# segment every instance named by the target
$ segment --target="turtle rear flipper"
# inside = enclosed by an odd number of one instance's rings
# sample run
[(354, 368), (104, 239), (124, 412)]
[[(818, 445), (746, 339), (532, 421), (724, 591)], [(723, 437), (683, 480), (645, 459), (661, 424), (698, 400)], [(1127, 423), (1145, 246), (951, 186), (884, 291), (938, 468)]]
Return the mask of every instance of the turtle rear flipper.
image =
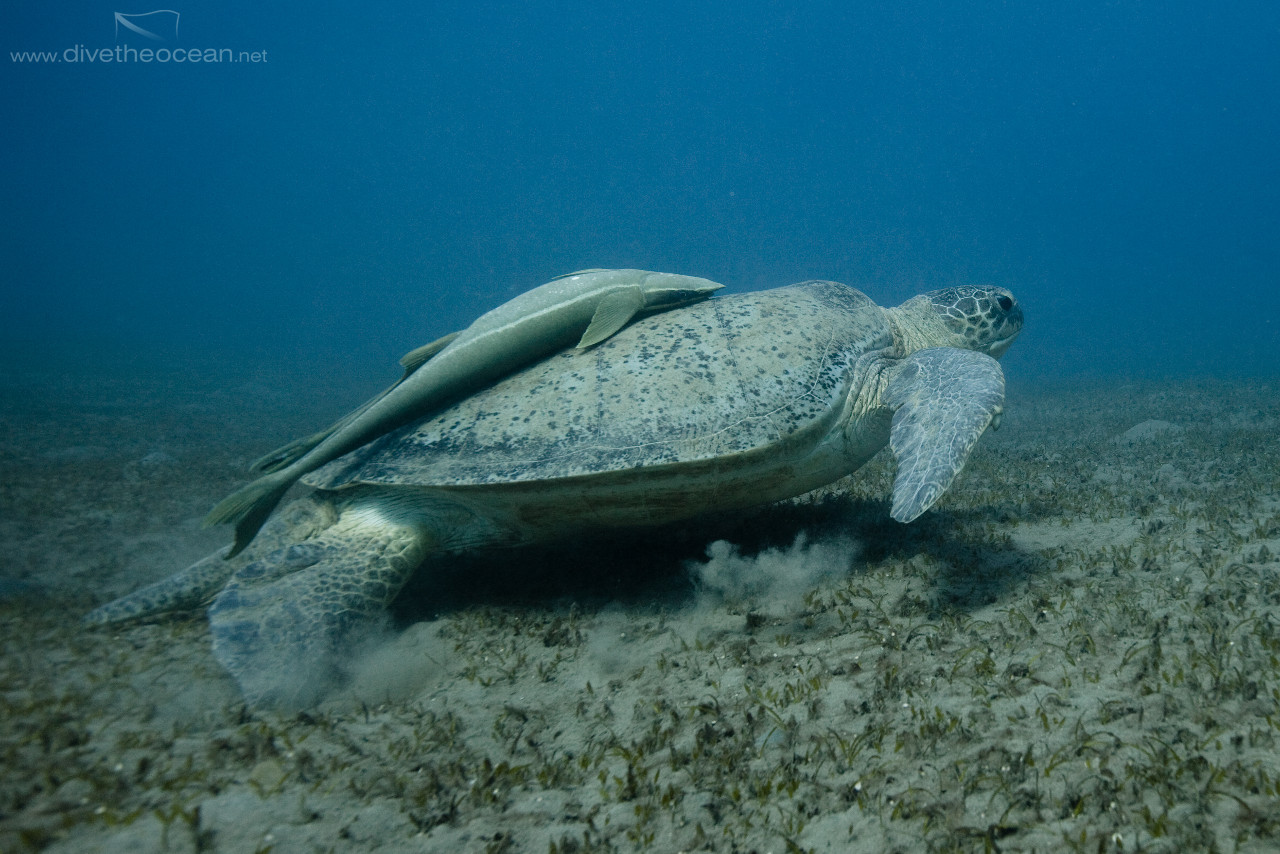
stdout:
[(982, 433), (1002, 412), (1005, 379), (997, 361), (983, 353), (946, 347), (919, 350), (896, 366), (881, 401), (894, 411), (889, 442), (898, 464), (893, 490), (892, 518), (903, 523), (910, 522), (927, 510), (953, 482)]
[(375, 507), (348, 508), (333, 526), (314, 538), (277, 550), (237, 571), (212, 603), (209, 614), (215, 658), (234, 676), (249, 704), (303, 708), (315, 703), (344, 680), (341, 670), (342, 651), (350, 649), (355, 635), (377, 626), (400, 589), (431, 548), (434, 539), (417, 520), (398, 518)]

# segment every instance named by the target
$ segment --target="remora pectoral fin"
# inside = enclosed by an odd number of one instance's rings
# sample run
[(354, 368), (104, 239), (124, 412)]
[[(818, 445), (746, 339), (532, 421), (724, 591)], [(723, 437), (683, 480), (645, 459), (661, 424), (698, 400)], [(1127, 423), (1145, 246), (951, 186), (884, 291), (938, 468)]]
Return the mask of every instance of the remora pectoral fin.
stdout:
[(881, 401), (894, 410), (889, 444), (897, 460), (891, 517), (900, 522), (910, 522), (922, 514), (944, 493), (962, 469), (973, 447), (988, 425), (1001, 414), (1004, 395), (1004, 378), (997, 361), (983, 353), (952, 348), (935, 348), (918, 351), (896, 367)]
[(577, 349), (581, 350), (595, 345), (609, 338), (625, 326), (644, 306), (644, 295), (640, 287), (622, 289), (603, 298), (597, 307), (592, 319), (577, 345)]

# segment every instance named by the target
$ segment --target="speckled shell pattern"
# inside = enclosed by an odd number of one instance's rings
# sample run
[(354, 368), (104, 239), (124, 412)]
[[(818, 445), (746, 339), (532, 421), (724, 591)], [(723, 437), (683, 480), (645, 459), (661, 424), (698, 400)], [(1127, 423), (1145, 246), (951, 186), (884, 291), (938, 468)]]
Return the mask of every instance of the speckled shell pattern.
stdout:
[(330, 490), (357, 484), (463, 487), (601, 476), (638, 469), (717, 460), (728, 471), (738, 455), (759, 453), (808, 433), (813, 444), (825, 439), (829, 430), (805, 430), (820, 422), (834, 423), (846, 403), (858, 356), (893, 346), (893, 338), (884, 310), (855, 288), (834, 282), (812, 281), (771, 290), (722, 297), (643, 319), (589, 352), (561, 352), (429, 418), (395, 432), (307, 476), (308, 484)]

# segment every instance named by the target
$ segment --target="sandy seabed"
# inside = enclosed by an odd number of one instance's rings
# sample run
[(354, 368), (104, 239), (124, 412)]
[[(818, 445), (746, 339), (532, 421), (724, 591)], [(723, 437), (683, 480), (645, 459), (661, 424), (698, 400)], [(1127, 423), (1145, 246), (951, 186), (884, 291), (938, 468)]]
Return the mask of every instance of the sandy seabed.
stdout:
[(270, 375), (192, 380), (199, 365), (78, 375), (16, 366), (0, 382), (0, 620), (0, 850), (235, 852), (566, 852), (1277, 851), (1280, 841), (1280, 380), (1090, 383), (1031, 389), (1012, 381), (1002, 430), (985, 436), (956, 485), (923, 519), (904, 527), (887, 519), (892, 460), (883, 454), (859, 474), (793, 504), (650, 535), (450, 561), (422, 570), (396, 606), (394, 635), (352, 654), (347, 684), (303, 714), (248, 709), (212, 655), (204, 616), (89, 629), (77, 622), (89, 608), (174, 572), (226, 543), (226, 532), (199, 527), (207, 507), (243, 480), (245, 464), (266, 450), (327, 423), (374, 388), (317, 391), (314, 379)]

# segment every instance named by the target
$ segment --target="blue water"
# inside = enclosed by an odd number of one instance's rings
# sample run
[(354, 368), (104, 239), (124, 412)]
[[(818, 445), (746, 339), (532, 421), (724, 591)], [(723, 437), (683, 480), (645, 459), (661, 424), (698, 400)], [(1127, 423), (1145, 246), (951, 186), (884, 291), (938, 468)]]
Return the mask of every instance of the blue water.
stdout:
[[(1004, 361), (1011, 378), (1277, 373), (1280, 363), (1280, 7), (1272, 3), (769, 3), (466, 3), (307, 4), (181, 3), (175, 28), (164, 16), (129, 19), (159, 41), (118, 24), (114, 6), (93, 3), (25, 4), (5, 15), (0, 93), (4, 228), (0, 230), (0, 333), (37, 353), (176, 346), (209, 356), (337, 364), (391, 378), (397, 356), (550, 276), (585, 267), (631, 266), (705, 276), (744, 291), (815, 277), (849, 281), (888, 305), (922, 290), (975, 281), (1010, 286), (1026, 306), (1028, 329)], [(178, 63), (129, 59), (139, 49), (259, 51), (258, 62)], [(15, 61), (18, 51), (50, 51), (58, 62)], [(131, 61), (93, 61), (105, 50)]]

